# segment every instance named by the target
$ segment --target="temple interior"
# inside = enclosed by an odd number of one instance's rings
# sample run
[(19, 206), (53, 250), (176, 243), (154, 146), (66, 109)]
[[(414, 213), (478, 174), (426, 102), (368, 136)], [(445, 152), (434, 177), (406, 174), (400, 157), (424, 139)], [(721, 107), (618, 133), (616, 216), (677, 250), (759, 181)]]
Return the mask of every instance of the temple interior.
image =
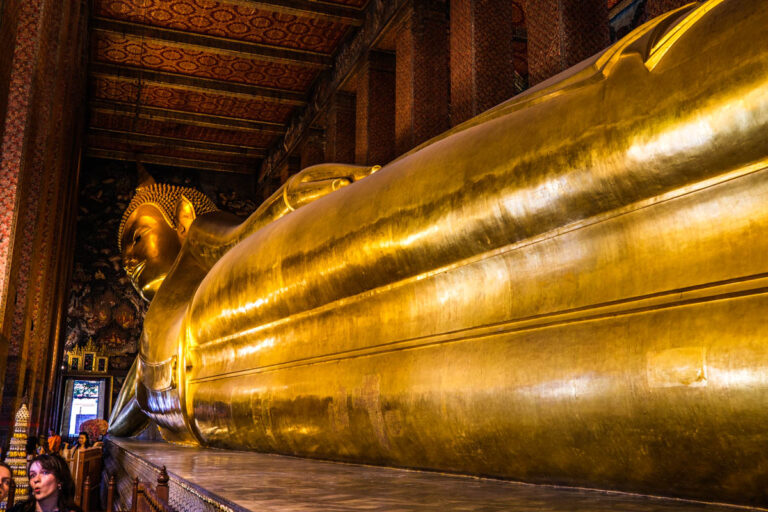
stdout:
[(762, 0), (149, 0), (0, 0), (0, 451), (14, 469), (16, 504), (29, 495), (22, 443), (56, 432), (69, 446), (85, 431), (96, 444), (68, 461), (76, 483), (75, 501), (83, 510), (254, 511), (364, 510), (663, 511), (768, 510), (768, 453), (764, 429), (768, 391), (768, 333), (762, 320), (768, 295), (768, 211), (766, 204), (768, 153), (768, 4)]

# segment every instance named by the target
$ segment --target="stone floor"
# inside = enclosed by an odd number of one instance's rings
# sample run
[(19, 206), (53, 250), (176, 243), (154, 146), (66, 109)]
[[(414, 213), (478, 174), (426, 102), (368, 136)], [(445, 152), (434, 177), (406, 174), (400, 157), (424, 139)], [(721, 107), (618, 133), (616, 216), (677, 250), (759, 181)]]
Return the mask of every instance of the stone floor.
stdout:
[(695, 511), (722, 512), (749, 509), (617, 493), (608, 493), (567, 488), (530, 485), (433, 473), (318, 461), (276, 455), (174, 446), (159, 442), (112, 439), (120, 449), (159, 467), (165, 465), (172, 478), (184, 480), (209, 496), (220, 496), (235, 505), (247, 510), (295, 512), (312, 511), (406, 511), (439, 510), (443, 512), (464, 511), (557, 512), (680, 512)]

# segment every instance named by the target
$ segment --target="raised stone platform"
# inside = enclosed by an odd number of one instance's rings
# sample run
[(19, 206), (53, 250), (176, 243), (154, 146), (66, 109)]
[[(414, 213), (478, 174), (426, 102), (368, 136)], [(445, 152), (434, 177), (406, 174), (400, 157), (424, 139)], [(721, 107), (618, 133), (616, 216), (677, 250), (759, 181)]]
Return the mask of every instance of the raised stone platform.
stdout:
[(385, 511), (389, 512), (435, 510), (443, 512), (469, 511), (542, 512), (548, 511), (569, 512), (682, 512), (695, 511), (722, 512), (749, 509), (671, 499), (549, 486), (539, 486), (434, 473), (319, 461), (267, 454), (174, 446), (163, 442), (111, 439), (105, 443), (105, 471), (119, 474), (121, 508), (126, 508), (131, 495), (131, 478), (138, 476), (141, 481), (155, 484), (160, 467), (166, 466), (170, 479), (169, 485), (171, 505), (181, 511), (192, 512), (237, 511)]

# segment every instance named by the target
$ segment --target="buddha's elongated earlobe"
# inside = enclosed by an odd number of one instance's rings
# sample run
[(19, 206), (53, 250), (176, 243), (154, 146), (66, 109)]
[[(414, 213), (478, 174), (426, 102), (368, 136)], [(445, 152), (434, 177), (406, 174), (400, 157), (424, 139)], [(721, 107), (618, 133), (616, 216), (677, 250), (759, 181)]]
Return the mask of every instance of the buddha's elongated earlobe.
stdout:
[(195, 209), (193, 203), (185, 196), (182, 194), (177, 203), (175, 215), (176, 230), (181, 240), (185, 238), (188, 231), (192, 223), (196, 217)]

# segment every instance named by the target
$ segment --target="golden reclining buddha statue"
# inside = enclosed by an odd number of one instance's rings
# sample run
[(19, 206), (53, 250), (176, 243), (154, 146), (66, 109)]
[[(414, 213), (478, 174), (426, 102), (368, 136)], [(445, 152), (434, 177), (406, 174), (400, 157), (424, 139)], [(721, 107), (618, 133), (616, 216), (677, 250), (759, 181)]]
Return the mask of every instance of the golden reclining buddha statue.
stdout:
[(767, 502), (768, 347), (768, 37), (768, 1), (714, 0), (691, 4), (648, 22), (597, 56), (426, 143), (380, 169), (329, 164), (302, 170), (242, 224), (191, 190), (154, 185), (140, 188), (123, 221), (120, 244), (127, 272), (150, 303), (136, 365), (110, 421), (113, 435), (134, 435), (150, 417), (169, 441), (499, 477), (524, 481), (607, 488), (745, 503)]

